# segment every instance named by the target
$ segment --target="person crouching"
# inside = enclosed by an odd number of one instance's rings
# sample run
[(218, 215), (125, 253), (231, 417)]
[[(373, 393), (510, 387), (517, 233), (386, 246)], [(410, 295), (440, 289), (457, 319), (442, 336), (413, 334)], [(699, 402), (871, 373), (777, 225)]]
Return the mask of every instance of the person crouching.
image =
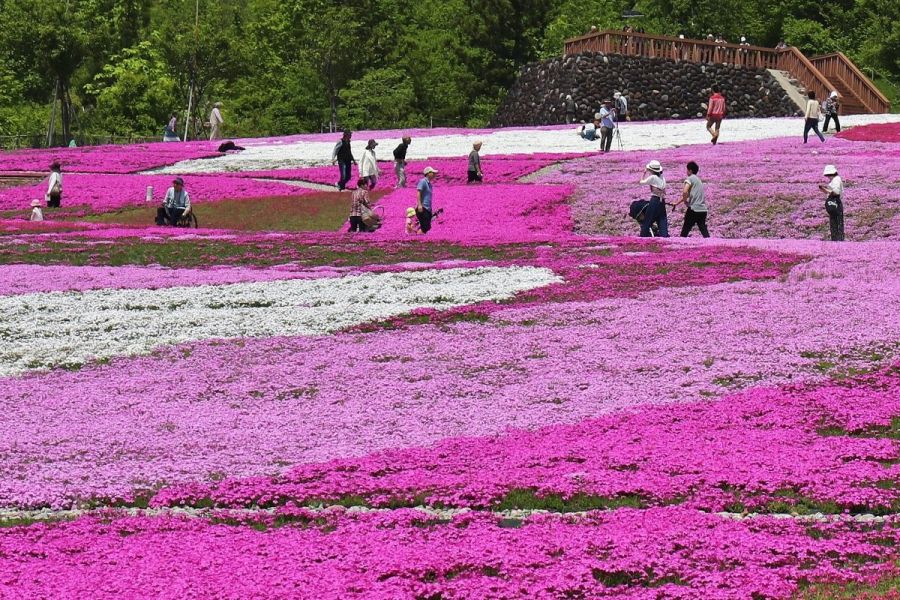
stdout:
[(363, 220), (363, 208), (371, 209), (368, 185), (369, 181), (367, 177), (360, 177), (357, 182), (357, 189), (353, 190), (351, 201), (351, 208), (349, 220), (350, 224), (348, 232), (362, 232), (369, 231)]
[(168, 189), (164, 198), (163, 207), (165, 211), (166, 219), (171, 226), (177, 226), (180, 220), (185, 216), (189, 215), (191, 211), (191, 206), (189, 196), (187, 192), (184, 188), (184, 183), (182, 177), (178, 177), (173, 180), (173, 186)]

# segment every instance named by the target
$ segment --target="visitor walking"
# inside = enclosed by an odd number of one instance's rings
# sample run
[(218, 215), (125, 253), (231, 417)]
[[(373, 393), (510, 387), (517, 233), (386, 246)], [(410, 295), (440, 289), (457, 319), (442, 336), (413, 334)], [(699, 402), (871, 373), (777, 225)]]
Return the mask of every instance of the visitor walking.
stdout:
[(363, 222), (363, 207), (370, 210), (369, 190), (367, 186), (367, 180), (361, 176), (357, 182), (357, 189), (353, 191), (351, 199), (351, 209), (349, 218), (350, 226), (348, 232), (365, 232), (369, 230)]
[(716, 145), (720, 134), (722, 120), (726, 113), (726, 99), (721, 93), (721, 89), (717, 84), (712, 87), (712, 95), (708, 98), (707, 121), (707, 129), (711, 136), (711, 144)]
[(416, 216), (419, 222), (419, 228), (422, 234), (426, 234), (431, 229), (433, 189), (433, 181), (436, 176), (438, 171), (429, 166), (423, 170), (424, 177), (418, 182), (417, 189), (417, 204), (415, 208)]
[(211, 130), (210, 136), (210, 140), (217, 140), (222, 139), (224, 122), (220, 110), (222, 106), (222, 102), (215, 102), (209, 118)]
[(564, 107), (566, 118), (566, 123), (569, 124), (576, 122), (576, 115), (578, 107), (571, 94), (567, 94), (565, 98)]
[(652, 160), (645, 166), (645, 176), (640, 180), (640, 184), (649, 184), (651, 195), (641, 227), (640, 237), (651, 237), (651, 226), (655, 223), (658, 228), (658, 236), (663, 237), (669, 237), (665, 199), (665, 192), (666, 184), (661, 164), (656, 160)]
[(344, 130), (342, 137), (335, 145), (332, 154), (332, 165), (337, 164), (339, 167), (339, 178), (337, 185), (339, 191), (343, 191), (347, 183), (351, 178), (351, 168), (355, 160), (352, 153), (351, 142), (352, 132), (349, 130)]
[(808, 99), (805, 111), (805, 122), (803, 136), (804, 144), (808, 143), (808, 135), (810, 130), (814, 131), (821, 141), (825, 143), (825, 138), (819, 130), (818, 123), (819, 116), (821, 111), (821, 107), (819, 103), (816, 99), (815, 91), (811, 90), (808, 93)]
[(473, 144), (473, 148), (468, 157), (467, 178), (467, 183), (471, 183), (475, 182), (480, 183), (483, 181), (483, 176), (482, 172), (479, 152), (482, 146), (482, 141), (478, 141)]
[(32, 212), (28, 220), (34, 222), (39, 221), (43, 221), (44, 219), (42, 211), (40, 207), (40, 200), (36, 199), (31, 201)]
[(164, 131), (163, 142), (176, 142), (181, 141), (177, 134), (177, 113), (172, 112), (170, 119), (167, 124)]
[(825, 116), (822, 132), (824, 133), (828, 131), (830, 121), (833, 120), (835, 125), (835, 129), (838, 134), (841, 130), (840, 122), (838, 117), (839, 107), (838, 91), (832, 91), (829, 97), (825, 102), (823, 107)]
[(378, 144), (375, 139), (369, 139), (359, 163), (359, 178), (367, 180), (367, 185), (370, 190), (374, 188), (380, 174), (375, 153), (375, 149)]
[(407, 163), (406, 159), (407, 151), (412, 139), (408, 136), (404, 136), (400, 144), (394, 149), (393, 154), (395, 165), (395, 174), (397, 178), (395, 185), (395, 189), (404, 188), (406, 185), (406, 173), (405, 171)]
[(615, 109), (612, 108), (612, 100), (605, 99), (599, 112), (600, 122), (600, 141), (601, 151), (605, 153), (610, 151), (612, 141), (613, 133), (616, 127), (615, 118)]
[(681, 200), (672, 207), (685, 202), (686, 210), (683, 225), (681, 231), (681, 237), (688, 237), (691, 230), (695, 224), (704, 238), (710, 238), (706, 224), (708, 209), (705, 199), (705, 185), (698, 176), (699, 168), (696, 162), (692, 161), (687, 164), (688, 177), (684, 182)]
[(842, 180), (837, 171), (835, 165), (828, 165), (824, 168), (823, 175), (829, 179), (829, 185), (820, 185), (819, 189), (826, 194), (825, 206), (829, 219), (831, 241), (844, 241), (844, 213), (842, 200), (843, 188)]
[(50, 166), (51, 171), (48, 180), (48, 188), (45, 194), (45, 199), (48, 207), (60, 208), (62, 193), (62, 183), (61, 166), (58, 161), (54, 161)]

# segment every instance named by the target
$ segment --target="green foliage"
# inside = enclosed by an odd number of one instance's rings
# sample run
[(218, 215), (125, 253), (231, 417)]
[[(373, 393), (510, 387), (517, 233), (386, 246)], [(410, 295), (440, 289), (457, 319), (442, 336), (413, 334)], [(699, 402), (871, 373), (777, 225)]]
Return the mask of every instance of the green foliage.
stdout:
[(817, 22), (807, 19), (797, 19), (788, 17), (784, 23), (784, 40), (790, 45), (795, 46), (805, 54), (811, 56), (838, 51), (841, 46), (833, 33)]
[(364, 128), (379, 128), (402, 127), (421, 124), (422, 120), (415, 110), (415, 93), (413, 83), (409, 76), (398, 68), (386, 67), (369, 71), (363, 77), (350, 83), (340, 93), (340, 97), (345, 107), (342, 111), (343, 116), (341, 120), (344, 125), (355, 129)]

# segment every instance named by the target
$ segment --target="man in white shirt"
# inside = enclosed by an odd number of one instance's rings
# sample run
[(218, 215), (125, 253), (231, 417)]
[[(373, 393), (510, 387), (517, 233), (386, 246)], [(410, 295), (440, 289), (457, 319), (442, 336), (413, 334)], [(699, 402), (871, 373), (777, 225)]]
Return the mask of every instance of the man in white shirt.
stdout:
[(210, 140), (215, 140), (222, 139), (222, 127), (224, 123), (220, 110), (222, 105), (221, 102), (216, 102), (213, 106), (213, 108), (210, 114), (210, 128), (211, 126)]
[(829, 179), (829, 185), (820, 185), (819, 188), (826, 196), (825, 208), (829, 216), (830, 232), (832, 241), (844, 241), (844, 214), (842, 201), (843, 187), (842, 180), (837, 171), (835, 165), (828, 165), (824, 168), (823, 175)]

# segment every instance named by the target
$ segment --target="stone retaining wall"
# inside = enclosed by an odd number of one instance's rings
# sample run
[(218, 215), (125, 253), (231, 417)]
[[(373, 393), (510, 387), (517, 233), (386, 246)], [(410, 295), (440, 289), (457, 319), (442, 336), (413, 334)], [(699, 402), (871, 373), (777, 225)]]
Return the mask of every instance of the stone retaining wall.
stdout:
[(521, 69), (519, 77), (500, 106), (492, 122), (491, 126), (536, 125), (557, 124), (565, 121), (564, 98), (571, 93), (578, 106), (577, 120), (589, 120), (599, 108), (603, 99), (612, 97), (614, 91), (620, 91), (628, 97), (631, 120), (678, 119), (704, 117), (711, 86), (719, 83), (728, 103), (729, 117), (763, 117), (796, 115), (797, 108), (777, 81), (765, 70), (737, 68), (726, 65), (700, 64), (639, 57), (587, 53), (579, 55), (552, 59), (527, 65)]

